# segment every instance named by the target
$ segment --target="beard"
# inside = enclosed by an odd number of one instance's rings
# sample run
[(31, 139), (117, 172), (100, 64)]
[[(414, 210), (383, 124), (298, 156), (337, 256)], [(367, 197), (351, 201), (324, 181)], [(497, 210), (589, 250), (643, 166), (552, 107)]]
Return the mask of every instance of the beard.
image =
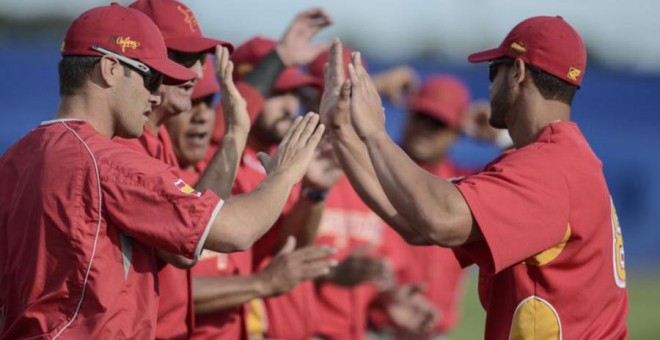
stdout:
[(493, 128), (503, 129), (507, 128), (505, 120), (505, 114), (510, 108), (512, 104), (512, 99), (510, 95), (510, 88), (507, 84), (503, 84), (493, 96), (491, 99), (491, 115), (489, 119), (489, 123)]

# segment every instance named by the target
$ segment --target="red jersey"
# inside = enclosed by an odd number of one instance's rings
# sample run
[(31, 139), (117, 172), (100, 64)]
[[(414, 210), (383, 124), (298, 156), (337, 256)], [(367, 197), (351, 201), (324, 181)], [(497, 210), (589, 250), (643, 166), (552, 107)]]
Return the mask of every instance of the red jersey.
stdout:
[(55, 338), (61, 335), (76, 339), (107, 338), (155, 338), (159, 287), (156, 276), (157, 266), (153, 250), (157, 248), (193, 258), (199, 254), (214, 218), (223, 202), (211, 191), (196, 192), (171, 172), (171, 167), (113, 142), (83, 121), (62, 119), (43, 123), (9, 149), (0, 160), (0, 185), (3, 189), (0, 199), (0, 300), (4, 305), (4, 326), (0, 339), (39, 337)]
[[(289, 292), (280, 296), (264, 299), (262, 304), (256, 301), (249, 304), (250, 317), (248, 321), (248, 327), (252, 336), (255, 332), (262, 333), (268, 338), (285, 339), (290, 340), (313, 338), (317, 322), (313, 283), (309, 281), (305, 281)], [(253, 261), (256, 271), (263, 269), (269, 262), (276, 251), (275, 247), (280, 237), (282, 218), (295, 204), (299, 196), (300, 186), (295, 186), (286, 204), (282, 215), (275, 224), (253, 247)], [(235, 186), (235, 193), (243, 193), (253, 191), (266, 176), (265, 171), (256, 157), (256, 152), (248, 147), (245, 151), (238, 171)], [(266, 311), (264, 316), (263, 311), (254, 309), (260, 306), (264, 306)]]
[(484, 236), (484, 241), (460, 247), (458, 251), (480, 266), (480, 299), (487, 313), (485, 337), (489, 339), (515, 338), (622, 339), (627, 335), (626, 323), (628, 304), (623, 257), (623, 242), (615, 211), (602, 171), (602, 165), (575, 124), (571, 122), (554, 122), (544, 128), (532, 144), (505, 153), (486, 167), (485, 171), (462, 179), (456, 185), (465, 198)]
[[(433, 333), (446, 334), (457, 324), (459, 315), (458, 310), (462, 292), (461, 288), (464, 277), (462, 267), (450, 249), (434, 246), (419, 246), (405, 245), (411, 259), (400, 273), (400, 282), (405, 283), (423, 283), (426, 288), (424, 295), (436, 308), (440, 312), (438, 321), (433, 328)], [(446, 160), (436, 165), (420, 165), (426, 170), (439, 177), (446, 178), (452, 178), (462, 175), (450, 160)]]
[[(219, 340), (224, 339), (228, 340), (247, 339), (246, 316), (246, 309), (244, 305), (240, 305), (230, 309), (203, 315), (195, 315), (194, 329), (192, 330), (191, 339), (209, 339)], [(222, 276), (247, 275), (251, 274), (252, 264), (251, 250), (227, 254), (214, 252), (209, 250), (204, 250), (197, 263), (191, 270), (192, 276), (197, 277)], [(187, 181), (191, 183), (196, 183), (199, 177), (199, 173), (185, 170), (181, 170), (181, 176)], [(196, 167), (201, 173), (205, 168), (205, 162), (200, 162)]]
[[(191, 274), (189, 270), (180, 269), (159, 259), (159, 269), (158, 276), (161, 296), (158, 308), (158, 321), (156, 339), (188, 339), (194, 326), (194, 307), (192, 301)], [(136, 139), (112, 138), (117, 142), (165, 163), (176, 169), (177, 174), (181, 177), (181, 173), (171, 140), (165, 127), (160, 125), (157, 136), (149, 129), (145, 127), (142, 136)], [(195, 182), (186, 182), (194, 185)]]
[[(334, 257), (339, 261), (346, 259), (352, 251), (361, 248), (372, 249), (374, 257), (381, 257), (378, 253), (383, 245), (385, 228), (384, 222), (363, 202), (354, 190), (345, 175), (329, 192), (315, 243), (334, 247), (337, 251)], [(318, 326), (318, 334), (327, 339), (366, 339), (367, 315), (368, 306), (377, 294), (377, 289), (374, 284), (361, 284), (351, 288), (342, 287), (330, 282), (321, 282), (316, 284), (319, 319), (323, 320)]]

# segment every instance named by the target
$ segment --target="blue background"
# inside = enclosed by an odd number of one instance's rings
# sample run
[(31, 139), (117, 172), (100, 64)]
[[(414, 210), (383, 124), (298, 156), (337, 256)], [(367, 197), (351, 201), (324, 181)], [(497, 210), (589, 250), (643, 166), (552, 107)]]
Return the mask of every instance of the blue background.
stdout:
[[(626, 264), (629, 269), (643, 269), (657, 271), (660, 267), (660, 229), (656, 226), (660, 218), (660, 178), (656, 174), (660, 161), (660, 75), (636, 74), (622, 70), (614, 71), (589, 64), (582, 87), (575, 98), (572, 117), (579, 125), (604, 165), (604, 170), (618, 213), (624, 236), (626, 253)], [(0, 63), (1, 67), (0, 98), (2, 105), (0, 128), (0, 153), (4, 153), (7, 148), (41, 121), (53, 118), (58, 104), (57, 64), (59, 60), (59, 41), (43, 40), (20, 41), (22, 40), (0, 41)], [(460, 76), (469, 86), (475, 99), (489, 97), (486, 65), (448, 65), (422, 61), (405, 61), (416, 69), (423, 77), (430, 73), (450, 73)], [(452, 158), (459, 164), (471, 167), (481, 166), (499, 153), (495, 148), (462, 137), (452, 152)], [(388, 129), (395, 139), (400, 139), (405, 112), (386, 103)], [(377, 72), (391, 65), (370, 62), (371, 71)]]

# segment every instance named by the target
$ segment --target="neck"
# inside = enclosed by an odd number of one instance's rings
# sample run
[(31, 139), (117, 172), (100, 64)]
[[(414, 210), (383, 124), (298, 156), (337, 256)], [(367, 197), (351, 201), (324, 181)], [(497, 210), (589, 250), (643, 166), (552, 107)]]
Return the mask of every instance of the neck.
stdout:
[(102, 97), (89, 92), (85, 92), (69, 96), (62, 96), (58, 109), (55, 116), (56, 119), (62, 119), (67, 118), (83, 120), (92, 125), (96, 131), (109, 138), (113, 137), (115, 133), (111, 111), (107, 105), (101, 105), (105, 102)]
[(570, 105), (554, 100), (547, 100), (542, 98), (537, 92), (535, 95), (521, 97), (531, 99), (526, 101), (522, 101), (513, 107), (513, 114), (508, 115), (507, 127), (514, 144), (515, 148), (521, 148), (533, 142), (541, 131), (550, 124), (557, 121), (570, 121)]
[(159, 129), (164, 123), (171, 115), (167, 112), (161, 107), (157, 107), (147, 115), (148, 121), (145, 125), (153, 134), (157, 136)]

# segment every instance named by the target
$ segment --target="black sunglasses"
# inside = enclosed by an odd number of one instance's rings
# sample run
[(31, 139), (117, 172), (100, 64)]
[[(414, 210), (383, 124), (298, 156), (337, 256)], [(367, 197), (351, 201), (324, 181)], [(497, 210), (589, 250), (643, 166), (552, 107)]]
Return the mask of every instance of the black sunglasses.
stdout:
[(502, 59), (497, 59), (490, 62), (488, 66), (488, 77), (490, 82), (492, 83), (497, 75), (498, 71), (498, 66), (503, 64), (506, 65), (513, 65), (514, 61), (512, 59), (504, 58)]
[(135, 70), (142, 75), (145, 88), (151, 93), (153, 94), (157, 93), (159, 88), (163, 81), (164, 77), (160, 72), (150, 68), (143, 63), (103, 48), (96, 46), (92, 46), (91, 49), (96, 51), (113, 57)]
[(206, 58), (206, 52), (192, 53), (182, 52), (168, 49), (168, 57), (172, 60), (179, 64), (189, 68), (195, 65), (199, 60), (202, 65), (204, 65)]

